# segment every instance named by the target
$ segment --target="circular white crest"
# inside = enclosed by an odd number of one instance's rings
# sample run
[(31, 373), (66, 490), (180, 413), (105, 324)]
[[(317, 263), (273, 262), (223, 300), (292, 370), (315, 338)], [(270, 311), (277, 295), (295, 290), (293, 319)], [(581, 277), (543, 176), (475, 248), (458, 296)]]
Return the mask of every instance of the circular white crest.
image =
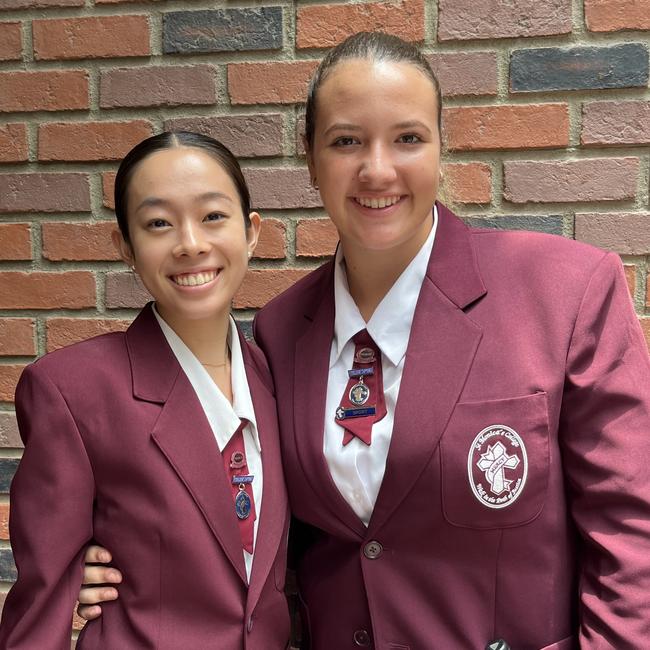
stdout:
[(526, 483), (528, 468), (528, 461), (524, 442), (517, 432), (508, 426), (495, 424), (488, 426), (478, 433), (471, 446), (468, 456), (468, 477), (474, 496), (486, 507), (497, 509), (508, 507), (519, 497)]

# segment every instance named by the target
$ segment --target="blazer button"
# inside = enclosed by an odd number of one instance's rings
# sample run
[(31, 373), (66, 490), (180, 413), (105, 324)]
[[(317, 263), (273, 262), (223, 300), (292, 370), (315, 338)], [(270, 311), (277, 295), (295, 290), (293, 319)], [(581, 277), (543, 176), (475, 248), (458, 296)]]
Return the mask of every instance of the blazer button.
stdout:
[(486, 650), (510, 650), (509, 645), (505, 641), (501, 639), (496, 640), (491, 642), (486, 645)]
[(367, 543), (364, 547), (363, 551), (366, 558), (371, 559), (376, 559), (383, 553), (383, 548), (381, 544), (377, 541), (374, 540)]
[(360, 647), (369, 647), (371, 644), (371, 639), (369, 634), (366, 630), (360, 629), (362, 630), (356, 630), (353, 635), (354, 644)]

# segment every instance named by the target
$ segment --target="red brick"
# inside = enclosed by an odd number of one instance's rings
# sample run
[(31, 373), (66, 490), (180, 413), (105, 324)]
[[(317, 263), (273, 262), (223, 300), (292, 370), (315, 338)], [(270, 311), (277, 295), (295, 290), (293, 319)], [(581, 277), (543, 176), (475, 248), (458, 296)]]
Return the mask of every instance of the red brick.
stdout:
[(176, 118), (165, 122), (165, 130), (183, 130), (197, 132), (215, 138), (224, 144), (238, 157), (252, 157), (281, 156), (283, 152), (283, 119), (281, 114), (275, 113), (267, 113), (254, 115), (224, 115), (205, 117)]
[(338, 242), (338, 234), (336, 228), (330, 219), (307, 219), (299, 221), (296, 227), (296, 255), (299, 257), (325, 257), (333, 254)]
[(265, 269), (263, 270), (249, 270), (239, 290), (234, 297), (233, 306), (238, 309), (251, 308), (259, 308), (263, 306), (274, 297), (291, 286), (298, 280), (306, 275), (309, 271), (298, 269)]
[(167, 65), (132, 68), (123, 68), (103, 70), (100, 77), (100, 108), (137, 107), (193, 105), (211, 105), (217, 103), (216, 74), (215, 67), (208, 65), (178, 66)]
[(152, 135), (153, 131), (151, 123), (142, 119), (129, 122), (91, 122), (47, 123), (39, 126), (38, 158), (43, 161), (88, 161), (121, 160), (135, 144)]
[(650, 101), (601, 101), (583, 104), (581, 143), (586, 146), (593, 145), (607, 145), (634, 144), (645, 145), (650, 144)]
[(13, 402), (14, 400), (15, 389), (19, 378), (23, 370), (27, 364), (11, 364), (7, 365), (3, 364), (0, 367), (0, 402)]
[(228, 65), (228, 88), (232, 104), (258, 104), (275, 103), (284, 104), (297, 103), (306, 101), (307, 86), (312, 74), (318, 65), (318, 61), (307, 61), (268, 62), (256, 63), (240, 63)]
[(96, 306), (95, 289), (95, 279), (93, 273), (88, 271), (46, 272), (33, 272), (29, 273), (12, 271), (0, 272), (0, 309), (78, 309)]
[(624, 271), (629, 291), (632, 298), (634, 299), (635, 294), (636, 290), (636, 265), (624, 265)]
[(442, 92), (444, 97), (464, 96), (497, 95), (497, 52), (452, 52), (450, 53), (437, 53), (426, 56), (440, 84)]
[(266, 218), (262, 220), (262, 227), (255, 252), (254, 257), (260, 259), (283, 259), (286, 255), (285, 243), (286, 241), (286, 228), (285, 223), (278, 219)]
[(37, 353), (35, 341), (35, 321), (30, 318), (0, 318), (0, 356), (33, 356)]
[(522, 161), (504, 162), (504, 200), (516, 203), (534, 202), (541, 203), (630, 200), (635, 199), (639, 172), (639, 158), (588, 159), (573, 161), (552, 161), (542, 162)]
[(0, 448), (22, 448), (23, 445), (19, 435), (15, 413), (4, 411), (0, 413)]
[(88, 72), (81, 70), (49, 70), (47, 71), (20, 71), (0, 72), (0, 112), (54, 111), (88, 109), (89, 105)]
[(584, 0), (585, 21), (589, 30), (597, 32), (610, 32), (628, 29), (635, 30), (650, 30), (650, 0)]
[(438, 0), (438, 37), (439, 41), (543, 36), (572, 33), (572, 0), (511, 0), (507, 2), (496, 2), (492, 0)]
[(0, 61), (19, 60), (22, 58), (22, 26), (20, 22), (0, 22)]
[(27, 9), (31, 10), (55, 7), (80, 7), (85, 4), (85, 0), (3, 0), (0, 4), (0, 10)]
[(28, 260), (32, 259), (31, 229), (29, 223), (6, 223), (0, 225), (0, 240), (2, 244), (0, 247), (0, 260)]
[(361, 31), (379, 31), (396, 35), (407, 41), (424, 41), (424, 0), (394, 0), (390, 2), (365, 2), (361, 4), (331, 4), (306, 6), (298, 8), (296, 19), (296, 45), (298, 49), (311, 48), (327, 48), (336, 45), (352, 34)]
[(113, 211), (115, 207), (114, 200), (114, 189), (116, 172), (103, 172), (102, 177), (103, 205)]
[[(646, 307), (650, 307), (650, 273), (646, 278)], [(649, 321), (650, 323), (650, 318)]]
[(254, 209), (284, 209), (320, 207), (322, 204), (318, 192), (311, 187), (307, 168), (286, 168), (267, 168), (245, 169), (244, 173), (251, 191), (252, 205)]
[(151, 296), (141, 283), (137, 275), (129, 271), (127, 272), (111, 272), (106, 274), (105, 285), (105, 302), (107, 308), (131, 308), (138, 309), (144, 306), (148, 301), (152, 300)]
[(483, 163), (449, 163), (444, 165), (444, 175), (443, 188), (445, 198), (454, 203), (473, 204), (486, 204), (491, 202), (491, 187), (492, 175), (490, 165)]
[(150, 55), (149, 32), (149, 23), (146, 15), (129, 15), (125, 16), (103, 16), (41, 20), (32, 21), (34, 55), (36, 59), (42, 60), (145, 56)]
[(20, 162), (28, 160), (28, 152), (27, 131), (26, 124), (22, 123), (0, 124), (0, 162)]
[(580, 213), (575, 215), (575, 239), (587, 242), (599, 247), (622, 254), (641, 255), (646, 255), (650, 253), (650, 212), (643, 213)]
[(83, 173), (26, 173), (24, 174), (0, 174), (0, 213), (17, 212), (86, 212), (90, 210), (90, 192), (88, 175)]
[(96, 336), (111, 332), (123, 331), (127, 329), (131, 321), (122, 319), (92, 319), (70, 318), (51, 318), (46, 321), (47, 343), (47, 352)]
[(9, 503), (0, 503), (0, 540), (9, 541), (9, 532), (8, 528), (9, 518)]
[(89, 223), (79, 222), (74, 223), (54, 222), (43, 222), (42, 227), (42, 239), (43, 257), (51, 261), (111, 261), (121, 259), (114, 247), (111, 240), (111, 233), (116, 227), (115, 221)]
[(538, 104), (532, 105), (457, 107), (444, 109), (443, 114), (444, 130), (448, 149), (452, 151), (485, 150), (498, 150), (565, 147), (569, 144), (569, 116), (567, 104)]

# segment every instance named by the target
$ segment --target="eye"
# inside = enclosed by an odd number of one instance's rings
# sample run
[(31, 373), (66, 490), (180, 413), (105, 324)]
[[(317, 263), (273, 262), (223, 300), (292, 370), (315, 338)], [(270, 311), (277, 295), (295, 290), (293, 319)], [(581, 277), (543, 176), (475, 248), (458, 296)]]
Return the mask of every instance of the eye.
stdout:
[(359, 140), (351, 136), (341, 136), (335, 140), (332, 144), (336, 147), (345, 147), (357, 144), (359, 144)]
[(204, 222), (219, 221), (224, 219), (225, 217), (226, 216), (221, 213), (216, 212), (212, 212), (205, 216), (204, 221)]
[(422, 142), (422, 140), (419, 135), (413, 134), (404, 134), (398, 138), (398, 142), (405, 144), (416, 144)]
[(159, 218), (149, 220), (146, 227), (149, 229), (160, 229), (165, 228), (171, 226), (167, 220)]

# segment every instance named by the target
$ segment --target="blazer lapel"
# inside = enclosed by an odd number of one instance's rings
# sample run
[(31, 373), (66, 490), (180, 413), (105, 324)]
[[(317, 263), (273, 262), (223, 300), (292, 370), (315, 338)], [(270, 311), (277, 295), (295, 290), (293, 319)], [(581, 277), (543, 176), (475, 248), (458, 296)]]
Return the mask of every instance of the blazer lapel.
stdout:
[(183, 372), (148, 306), (128, 330), (127, 343), (132, 367), (134, 396), (140, 399), (164, 404), (150, 435), (189, 492), (227, 556), (244, 582), (246, 578), (241, 539), (233, 513), (232, 500), (221, 457), (215, 438), (192, 386)]
[(302, 336), (296, 341), (294, 368), (294, 434), (296, 448), (305, 474), (315, 493), (323, 496), (320, 503), (330, 511), (334, 522), (345, 527), (347, 536), (351, 530), (356, 537), (365, 536), (365, 526), (342, 496), (333, 481), (323, 451), (323, 442), (328, 373), (335, 314), (333, 280), (333, 262), (331, 262), (329, 272), (325, 273), (321, 287), (313, 287), (317, 298), (313, 312), (309, 311), (305, 314), (306, 326)]
[(407, 495), (430, 459), (440, 439), (461, 392), (472, 363), (483, 332), (462, 310), (486, 293), (475, 259), (469, 232), (465, 225), (443, 206), (439, 205), (439, 220), (433, 252), (418, 300), (408, 345), (385, 474), (369, 526), (369, 535), (387, 520)]
[(240, 333), (240, 339), (246, 372), (254, 408), (261, 448), (263, 468), (263, 489), (262, 504), (255, 545), (255, 551), (248, 595), (248, 608), (251, 612), (256, 604), (279, 551), (287, 522), (288, 510), (287, 494), (282, 471), (276, 407), (270, 375), (264, 379), (259, 375), (248, 344)]

